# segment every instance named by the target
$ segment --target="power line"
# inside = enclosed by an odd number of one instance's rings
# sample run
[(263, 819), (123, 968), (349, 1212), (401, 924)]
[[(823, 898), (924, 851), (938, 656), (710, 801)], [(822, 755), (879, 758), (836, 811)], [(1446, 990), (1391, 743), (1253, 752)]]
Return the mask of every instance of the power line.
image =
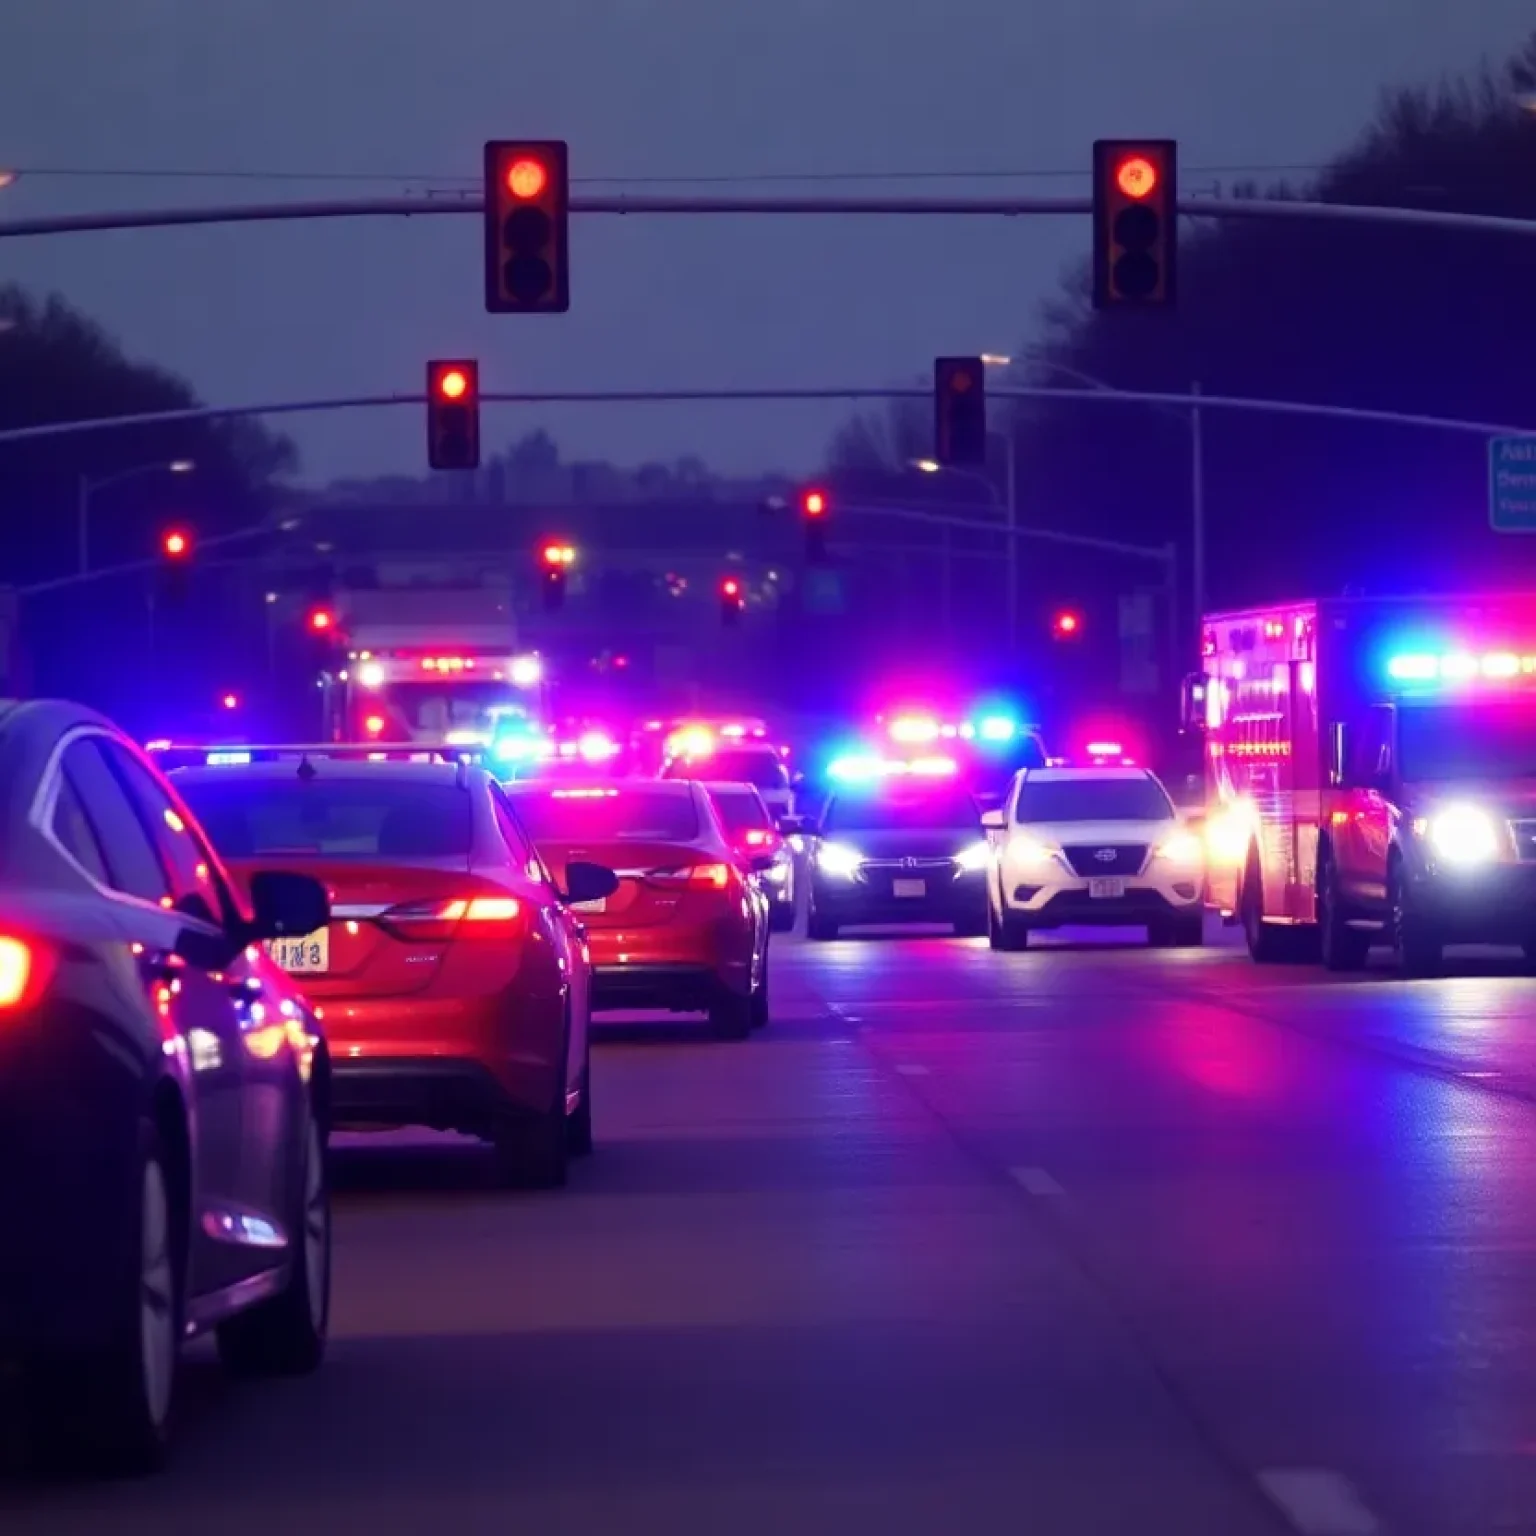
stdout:
[[(1088, 178), (1088, 167), (1050, 168), (769, 172), (698, 175), (632, 175), (572, 177), (573, 186), (698, 186), (739, 184), (929, 182)], [(480, 178), (469, 174), (418, 174), (363, 171), (345, 172), (287, 170), (33, 166), (23, 164), (4, 167), (15, 177), (90, 180), (170, 180), (419, 184), (478, 189)], [(1327, 169), (1324, 165), (1308, 163), (1197, 164), (1181, 168), (1186, 175), (1254, 175), (1311, 174)]]

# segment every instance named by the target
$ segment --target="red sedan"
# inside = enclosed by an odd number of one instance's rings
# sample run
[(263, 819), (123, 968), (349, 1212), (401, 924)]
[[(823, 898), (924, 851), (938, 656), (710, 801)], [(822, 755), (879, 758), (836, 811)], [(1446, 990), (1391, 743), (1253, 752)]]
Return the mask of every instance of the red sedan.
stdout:
[(742, 854), (733, 846), (703, 785), (689, 781), (626, 780), (621, 783), (575, 787), (522, 783), (508, 788), (512, 801), (546, 861), (558, 872), (588, 860), (615, 871), (619, 886), (611, 897), (581, 904), (593, 956), (595, 1006), (600, 1009), (654, 1009), (707, 1012), (715, 1033), (723, 1038), (739, 1039), (768, 1021), (769, 904), (755, 875), (772, 865), (771, 853)]
[(420, 1125), (481, 1136), (495, 1148), (502, 1182), (547, 1187), (565, 1182), (568, 1154), (589, 1152), (592, 1142), (589, 1045), (590, 967), (584, 936), (565, 899), (600, 900), (618, 888), (612, 872), (577, 861), (566, 866), (563, 891), (551, 880), (498, 785), (485, 770), (465, 764), (327, 756), (325, 748), (242, 751), (251, 761), (179, 771), (174, 780), (236, 874), (274, 861), (322, 880), (330, 895), (332, 921), (312, 934), (278, 942), (273, 955), (324, 1009), (333, 1058), (333, 1112), (336, 1126)]

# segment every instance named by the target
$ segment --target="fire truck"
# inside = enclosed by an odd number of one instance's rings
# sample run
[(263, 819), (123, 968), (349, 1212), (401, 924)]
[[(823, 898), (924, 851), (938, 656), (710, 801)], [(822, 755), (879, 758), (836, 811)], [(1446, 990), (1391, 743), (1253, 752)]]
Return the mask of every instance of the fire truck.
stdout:
[(1203, 672), (1185, 685), (1186, 725), (1203, 730), (1210, 898), (1226, 917), (1242, 922), (1252, 957), (1266, 962), (1315, 950), (1333, 971), (1360, 968), (1373, 944), (1390, 946), (1409, 975), (1436, 972), (1447, 946), (1461, 943), (1519, 945), (1536, 959), (1536, 595), (1452, 598), (1336, 598), (1212, 616), (1203, 624)]
[(541, 657), (518, 649), (510, 592), (490, 587), (469, 589), (387, 588), (341, 592), (324, 613), (334, 629), (334, 642), (320, 678), (327, 740), (392, 743), (423, 741), (485, 747), (501, 731), (525, 721), (532, 727), (543, 715), (545, 679)]

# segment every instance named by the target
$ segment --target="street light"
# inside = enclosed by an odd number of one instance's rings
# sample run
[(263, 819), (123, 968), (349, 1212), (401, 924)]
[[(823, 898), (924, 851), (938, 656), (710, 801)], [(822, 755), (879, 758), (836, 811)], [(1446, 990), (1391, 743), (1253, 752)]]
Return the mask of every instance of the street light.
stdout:
[(183, 474), (192, 472), (196, 467), (195, 462), (189, 459), (177, 459), (142, 464), (94, 479), (81, 474), (77, 488), (77, 507), (79, 575), (87, 574), (90, 567), (90, 513), (92, 497), (99, 491), (129, 480), (156, 473)]

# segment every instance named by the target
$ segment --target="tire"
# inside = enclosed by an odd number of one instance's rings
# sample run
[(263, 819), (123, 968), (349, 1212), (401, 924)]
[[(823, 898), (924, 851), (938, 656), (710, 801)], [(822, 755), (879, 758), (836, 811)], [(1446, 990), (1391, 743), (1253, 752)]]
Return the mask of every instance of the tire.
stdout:
[(1366, 965), (1370, 946), (1370, 935), (1351, 928), (1347, 925), (1336, 865), (1331, 856), (1326, 856), (1319, 879), (1319, 933), (1322, 963), (1327, 970), (1338, 973), (1359, 971)]
[(755, 1031), (765, 1028), (769, 1024), (771, 1015), (769, 979), (766, 963), (760, 984), (751, 997), (751, 1029)]
[(1406, 977), (1429, 977), (1438, 974), (1443, 967), (1443, 941), (1412, 913), (1399, 861), (1394, 860), (1389, 869), (1388, 894), (1392, 938), (1400, 971)]
[(1280, 963), (1285, 959), (1284, 946), (1285, 935), (1276, 927), (1265, 922), (1262, 916), (1262, 881), (1256, 850), (1250, 850), (1240, 895), (1240, 908), (1247, 947), (1251, 958), (1258, 964)]
[(989, 933), (990, 925), (989, 917), (984, 913), (967, 920), (955, 923), (954, 929), (957, 936), (965, 938), (975, 938)]
[(736, 1041), (746, 1039), (753, 1027), (754, 1019), (755, 992), (743, 996), (723, 989), (709, 1008), (709, 1022), (716, 1039)]
[(795, 910), (792, 903), (774, 903), (770, 912), (770, 931), (779, 933), (792, 931), (795, 924)]
[(580, 1081), (580, 1099), (576, 1111), (567, 1118), (568, 1154), (572, 1157), (586, 1157), (593, 1153), (595, 1144), (593, 1126), (591, 1098), (591, 1057), (589, 1036), (585, 1051), (583, 1070)]
[(101, 1349), (70, 1359), (31, 1359), (23, 1365), (22, 1390), (27, 1435), (34, 1460), (45, 1471), (68, 1475), (138, 1476), (160, 1470), (169, 1448), (184, 1311), (186, 1212), (178, 1209), (167, 1151), (152, 1120), (146, 1118), (139, 1127), (138, 1218), (124, 1221), (129, 1240), (102, 1260), (114, 1267), (112, 1313)]
[(328, 1164), (324, 1133), (311, 1108), (306, 1116), (303, 1157), (290, 1232), (297, 1235), (299, 1246), (292, 1260), (289, 1280), (280, 1294), (221, 1324), (216, 1331), (217, 1350), (225, 1369), (240, 1377), (295, 1376), (313, 1373), (323, 1362), (327, 1345), (331, 1290), (332, 1232)]
[(989, 948), (999, 952), (1018, 952), (1026, 949), (1029, 941), (1029, 929), (1004, 913), (1000, 913), (988, 902), (988, 932)]
[(813, 941), (823, 942), (834, 940), (838, 937), (839, 929), (838, 924), (813, 912), (807, 918), (807, 937)]

